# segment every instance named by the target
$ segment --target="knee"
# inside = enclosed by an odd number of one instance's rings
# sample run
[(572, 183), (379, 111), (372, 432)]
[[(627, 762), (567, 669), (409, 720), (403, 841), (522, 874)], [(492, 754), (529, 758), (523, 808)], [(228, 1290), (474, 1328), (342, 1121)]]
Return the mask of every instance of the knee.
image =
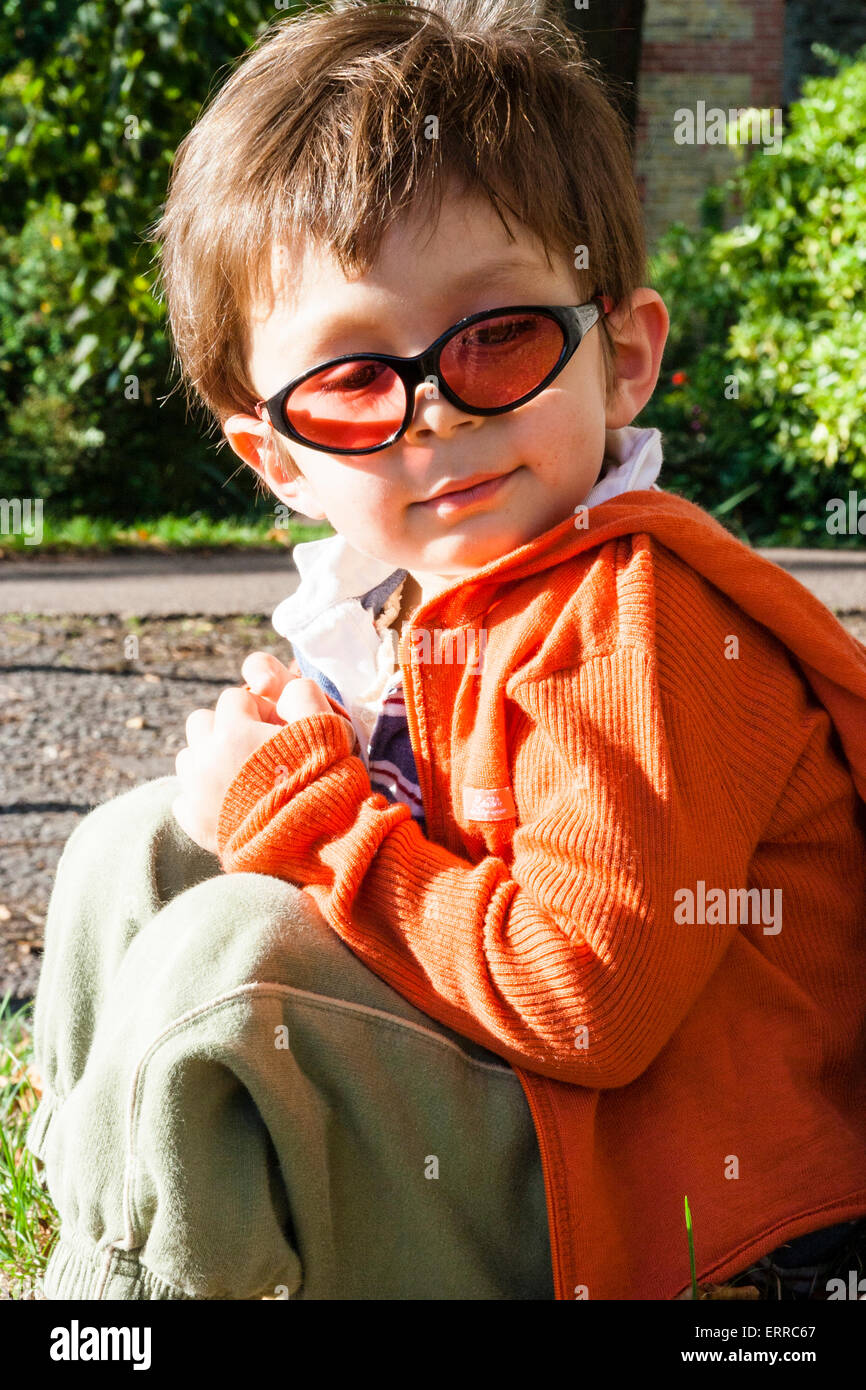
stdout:
[(173, 1014), (200, 1007), (203, 1003), (247, 985), (277, 984), (318, 990), (329, 973), (324, 961), (343, 952), (352, 955), (330, 929), (311, 898), (292, 883), (256, 873), (220, 874), (192, 886), (171, 900), (143, 929), (126, 964), (127, 971), (144, 983), (144, 988)]
[(69, 873), (71, 864), (76, 877), (92, 873), (104, 881), (106, 874), (113, 880), (117, 892), (134, 910), (142, 906), (151, 915), (186, 888), (221, 872), (218, 859), (192, 841), (175, 819), (171, 807), (179, 792), (179, 780), (173, 775), (147, 781), (95, 807), (81, 821), (67, 841), (58, 870), (58, 878)]
[[(229, 980), (233, 986), (268, 982), (373, 1009), (412, 1022), (428, 1031), (440, 1027), (371, 970), (337, 935), (320, 911), (312, 896), (293, 883), (267, 875), (244, 872), (225, 874), (194, 887), (159, 915), (167, 946), (177, 939), (184, 956), (174, 967), (183, 972), (215, 971), (219, 981)], [(461, 1039), (469, 1050), (475, 1048), (486, 1057), (490, 1055), (476, 1044)]]
[(118, 850), (154, 836), (166, 825), (171, 815), (171, 805), (177, 794), (178, 778), (166, 776), (146, 782), (96, 805), (77, 824), (65, 843), (63, 858), (98, 852), (106, 862)]

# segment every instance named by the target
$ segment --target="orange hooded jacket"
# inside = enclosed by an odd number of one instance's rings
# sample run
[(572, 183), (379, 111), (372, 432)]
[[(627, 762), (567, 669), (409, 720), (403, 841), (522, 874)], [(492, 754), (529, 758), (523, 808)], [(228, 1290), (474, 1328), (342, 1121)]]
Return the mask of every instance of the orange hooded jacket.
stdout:
[[(352, 732), (333, 710), (288, 724), (246, 761), (222, 803), (217, 840), (223, 869), (271, 874), (305, 887), (337, 934), (370, 969), (428, 1015), (508, 1060), (521, 1080), (534, 1120), (545, 1179), (556, 1298), (672, 1299), (690, 1284), (683, 1197), (690, 1199), (699, 1279), (724, 1280), (787, 1240), (866, 1212), (866, 650), (802, 584), (743, 544), (697, 505), (654, 488), (624, 493), (565, 521), (437, 594), (414, 613), (400, 648), (408, 723), (430, 839), (404, 806), (373, 792)], [(445, 633), (463, 636), (465, 660), (449, 659)]]

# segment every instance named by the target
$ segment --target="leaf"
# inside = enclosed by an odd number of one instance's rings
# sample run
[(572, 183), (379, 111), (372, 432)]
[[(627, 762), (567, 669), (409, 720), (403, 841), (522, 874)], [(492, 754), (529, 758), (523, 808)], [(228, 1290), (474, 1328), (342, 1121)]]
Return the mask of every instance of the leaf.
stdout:
[(101, 305), (107, 303), (113, 292), (119, 276), (119, 272), (113, 268), (100, 278), (91, 290), (91, 294)]
[(98, 345), (99, 340), (96, 334), (92, 333), (88, 333), (82, 337), (71, 355), (71, 360), (76, 363), (80, 363), (91, 354)]
[(698, 1293), (698, 1288), (696, 1274), (695, 1256), (693, 1235), (691, 1215), (687, 1196), (684, 1197), (685, 1211), (685, 1216), (687, 1231), (690, 1263), (691, 1279), (692, 1297), (697, 1299)]

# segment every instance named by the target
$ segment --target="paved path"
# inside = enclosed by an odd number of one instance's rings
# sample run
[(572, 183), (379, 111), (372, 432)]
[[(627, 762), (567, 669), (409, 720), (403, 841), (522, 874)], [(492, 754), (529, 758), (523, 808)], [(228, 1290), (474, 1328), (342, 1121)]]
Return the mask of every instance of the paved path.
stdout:
[(77, 558), (43, 558), (0, 562), (0, 612), (7, 613), (140, 616), (252, 615), (270, 616), (280, 601), (294, 591), (300, 580), (288, 550), (277, 552), (229, 552), (210, 554), (123, 554)]
[(866, 547), (860, 551), (847, 550), (843, 551), (798, 549), (765, 549), (757, 547), (758, 552), (790, 572), (829, 608), (838, 613), (866, 612)]
[[(0, 613), (140, 616), (270, 616), (280, 601), (294, 591), (299, 581), (289, 551), (272, 553), (258, 551), (205, 554), (133, 554), (86, 558), (40, 558), (0, 562)], [(866, 611), (866, 548), (863, 552), (758, 548), (758, 552), (789, 571), (834, 612)]]

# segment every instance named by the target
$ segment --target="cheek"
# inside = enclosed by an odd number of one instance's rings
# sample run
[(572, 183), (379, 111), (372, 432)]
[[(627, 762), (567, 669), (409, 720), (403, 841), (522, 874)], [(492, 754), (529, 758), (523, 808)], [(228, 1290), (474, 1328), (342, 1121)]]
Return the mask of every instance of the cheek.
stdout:
[[(573, 459), (578, 452), (593, 451), (604, 438), (604, 416), (590, 409), (589, 402), (574, 393), (554, 389), (550, 389), (524, 408), (527, 413), (519, 412), (514, 416), (515, 433), (513, 437), (514, 453), (540, 473), (553, 472), (567, 459)], [(530, 408), (538, 402), (538, 408), (530, 413)]]
[(563, 498), (569, 507), (582, 499), (597, 479), (603, 462), (606, 435), (604, 413), (593, 405), (585, 394), (561, 390), (543, 393), (545, 407), (521, 424), (519, 434), (514, 441), (513, 456), (522, 460), (531, 470), (549, 499), (543, 507), (552, 506), (550, 525), (559, 519), (557, 509)]
[(393, 500), (381, 478), (373, 478), (361, 473), (347, 472), (338, 477), (325, 479), (318, 486), (317, 493), (332, 525), (350, 540), (362, 530), (368, 538), (386, 527)]

